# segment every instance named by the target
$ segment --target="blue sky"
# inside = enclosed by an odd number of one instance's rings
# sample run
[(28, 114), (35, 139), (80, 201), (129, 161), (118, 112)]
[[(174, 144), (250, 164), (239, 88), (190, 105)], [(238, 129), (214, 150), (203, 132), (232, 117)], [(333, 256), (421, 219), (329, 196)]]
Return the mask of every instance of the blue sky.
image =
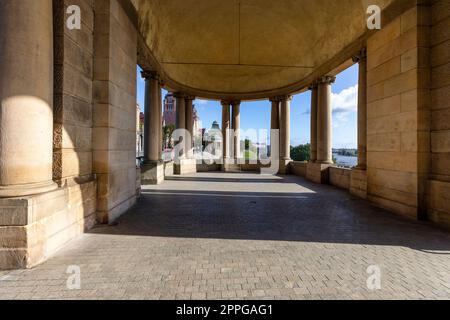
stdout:
[[(358, 66), (354, 65), (338, 75), (336, 81), (332, 87), (333, 127), (333, 147), (338, 148), (356, 148), (357, 142), (357, 116), (356, 112), (357, 100)], [(301, 94), (295, 95), (291, 103), (291, 144), (294, 145), (308, 143), (310, 139), (310, 92), (308, 91)], [(241, 105), (241, 127), (243, 130), (254, 129), (270, 129), (270, 112), (271, 103), (267, 99), (266, 101), (244, 102)], [(197, 99), (194, 103), (196, 107), (204, 128), (210, 128), (213, 121), (217, 121), (221, 124), (221, 106), (219, 101), (213, 101)], [(145, 86), (138, 69), (137, 100), (141, 107), (144, 105), (144, 94)], [(167, 91), (163, 90), (163, 98)]]

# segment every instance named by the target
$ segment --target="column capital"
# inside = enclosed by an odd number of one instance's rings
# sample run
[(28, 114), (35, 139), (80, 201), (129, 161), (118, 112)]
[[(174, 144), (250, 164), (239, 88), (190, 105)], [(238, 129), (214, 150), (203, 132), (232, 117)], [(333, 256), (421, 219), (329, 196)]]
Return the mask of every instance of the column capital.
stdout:
[(220, 102), (222, 106), (230, 106), (231, 105), (231, 101), (229, 100), (221, 100), (221, 102)]
[(174, 92), (173, 95), (175, 98), (186, 98), (186, 94), (185, 94), (181, 92)]
[(160, 78), (159, 74), (156, 71), (144, 70), (141, 73), (142, 78), (144, 78), (146, 80), (154, 80), (161, 81)]
[(353, 62), (358, 63), (367, 59), (367, 52), (366, 48), (362, 48), (358, 53), (352, 56), (352, 58)]
[(335, 82), (336, 78), (335, 76), (323, 76), (321, 77), (317, 80), (317, 84), (326, 84), (330, 85)]
[(272, 96), (274, 97), (269, 97), (269, 101), (272, 102), (280, 102), (280, 98), (277, 96)]
[(318, 86), (318, 81), (316, 80), (312, 82), (308, 87), (309, 90), (312, 90), (317, 88)]
[(232, 106), (239, 106), (241, 103), (241, 101), (239, 100), (232, 100), (231, 103)]
[(186, 95), (184, 96), (185, 100), (189, 100), (192, 101), (196, 99), (196, 97), (194, 96)]
[(277, 97), (280, 102), (285, 101), (291, 101), (293, 97), (291, 96), (293, 95), (281, 95)]

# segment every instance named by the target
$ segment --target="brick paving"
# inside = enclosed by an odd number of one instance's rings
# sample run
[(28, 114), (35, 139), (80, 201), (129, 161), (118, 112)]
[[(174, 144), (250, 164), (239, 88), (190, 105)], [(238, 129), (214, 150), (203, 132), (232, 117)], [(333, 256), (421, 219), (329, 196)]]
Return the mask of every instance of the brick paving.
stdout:
[[(71, 242), (46, 262), (31, 270), (0, 271), (0, 299), (276, 299), (450, 299), (450, 233), (429, 224), (406, 220), (372, 206), (367, 202), (354, 198), (345, 191), (329, 186), (312, 184), (297, 176), (275, 177), (247, 174), (202, 173), (190, 176), (172, 177), (161, 186), (145, 186), (139, 204), (112, 226), (99, 226)], [(81, 269), (81, 289), (68, 290), (66, 269), (73, 264)], [(381, 289), (372, 290), (367, 289), (368, 266), (377, 266), (381, 273)]]

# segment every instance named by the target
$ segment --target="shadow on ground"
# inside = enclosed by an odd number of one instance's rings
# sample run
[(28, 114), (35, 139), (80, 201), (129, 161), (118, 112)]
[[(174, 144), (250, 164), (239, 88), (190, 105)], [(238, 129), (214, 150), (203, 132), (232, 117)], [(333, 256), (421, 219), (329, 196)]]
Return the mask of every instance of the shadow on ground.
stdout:
[[(90, 232), (97, 234), (116, 234), (159, 237), (291, 241), (394, 246), (403, 246), (418, 250), (445, 253), (450, 250), (450, 234), (427, 223), (418, 222), (397, 216), (374, 206), (368, 202), (350, 196), (348, 192), (331, 186), (314, 184), (298, 177), (268, 177), (257, 175), (238, 176), (225, 174), (221, 176), (204, 176), (170, 177), (162, 189), (157, 187), (144, 190), (137, 206), (121, 218), (116, 225), (95, 228)], [(234, 191), (243, 183), (255, 183), (254, 191)], [(285, 192), (284, 186), (299, 185), (296, 192)], [(209, 190), (211, 183), (224, 186), (220, 190)], [(180, 181), (187, 182), (188, 186), (176, 187)]]

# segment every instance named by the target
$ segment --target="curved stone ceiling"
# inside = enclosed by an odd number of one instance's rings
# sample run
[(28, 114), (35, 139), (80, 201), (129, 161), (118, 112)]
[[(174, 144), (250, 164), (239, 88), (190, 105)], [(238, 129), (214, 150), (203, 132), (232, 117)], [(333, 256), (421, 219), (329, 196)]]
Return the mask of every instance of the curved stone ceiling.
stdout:
[(263, 95), (291, 88), (309, 76), (319, 67), (330, 60), (366, 33), (366, 11), (369, 3), (379, 5), (383, 10), (395, 0), (216, 0), (133, 0), (138, 10), (140, 32), (158, 64), (158, 68), (166, 79), (174, 89), (188, 91), (193, 94), (214, 97)]

